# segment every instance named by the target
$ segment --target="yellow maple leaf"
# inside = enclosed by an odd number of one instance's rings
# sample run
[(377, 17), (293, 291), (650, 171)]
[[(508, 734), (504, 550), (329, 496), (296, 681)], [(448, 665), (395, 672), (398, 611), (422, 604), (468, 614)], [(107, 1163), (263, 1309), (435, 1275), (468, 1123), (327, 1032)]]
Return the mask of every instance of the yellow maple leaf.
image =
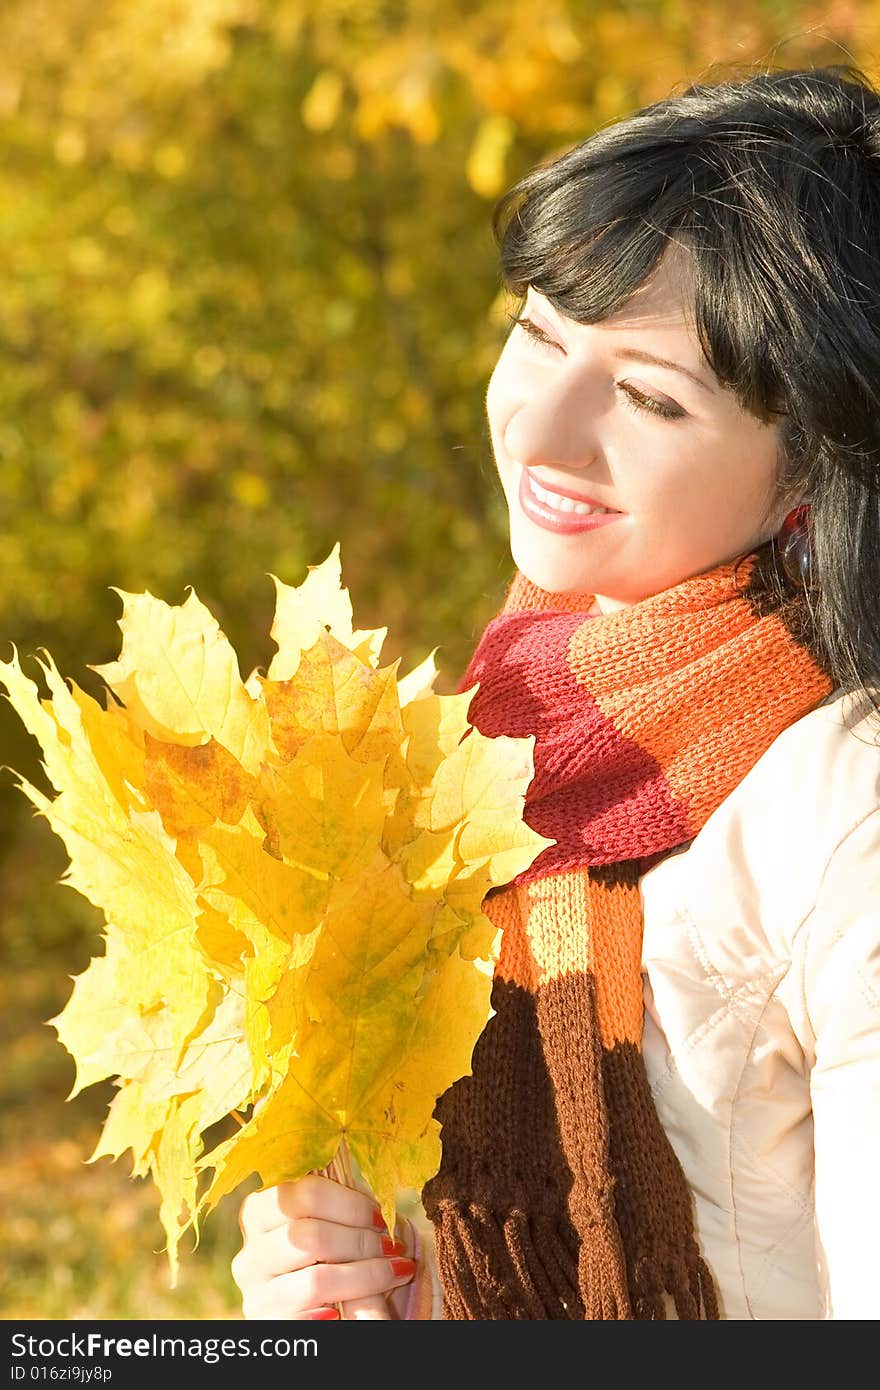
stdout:
[(390, 747), (401, 744), (404, 734), (396, 677), (398, 663), (376, 671), (328, 632), (321, 632), (309, 650), (302, 654), (294, 677), (286, 681), (267, 680), (262, 683), (271, 722), (273, 741), (281, 754), (290, 757), (315, 733), (323, 732), (340, 736), (345, 749), (357, 760), (364, 761), (387, 754)]
[[(54, 801), (22, 779), (21, 788), (64, 841), (71, 860), (64, 879), (105, 913), (104, 950), (75, 981), (68, 1003), (52, 1023), (77, 1064), (73, 1091), (112, 1076), (119, 1087), (92, 1158), (132, 1153), (132, 1172), (155, 1180), (173, 1277), (180, 1239), (219, 1199), (256, 1171), (269, 1184), (352, 1157), (392, 1224), (397, 1190), (422, 1187), (440, 1161), (435, 1099), (469, 1069), (472, 1048), (487, 1020), (498, 933), (481, 907), (487, 891), (524, 870), (550, 842), (527, 827), (521, 814), (532, 771), (533, 739), (484, 738), (467, 720), (473, 690), (449, 697), (434, 694), (434, 652), (401, 679), (398, 664), (378, 666), (385, 630), (355, 631), (337, 547), (296, 589), (276, 580), (275, 655), (265, 677), (258, 668), (242, 683), (234, 651), (194, 591), (176, 608), (152, 596), (123, 593), (121, 658), (96, 669), (109, 685), (106, 709), (60, 677), (49, 656), (41, 665), (51, 694), (44, 700), (17, 662), (0, 663), (0, 679), (20, 717), (41, 744)], [(234, 1115), (239, 1127), (204, 1154), (205, 1130)]]
[(145, 729), (161, 739), (183, 743), (203, 742), (212, 735), (250, 771), (255, 771), (265, 753), (268, 734), (268, 718), (265, 705), (250, 694), (241, 679), (236, 654), (214, 618), (192, 589), (184, 605), (170, 606), (148, 592), (138, 595), (115, 589), (124, 602), (123, 615), (118, 622), (123, 634), (123, 647), (118, 661), (90, 668), (103, 677)]
[(270, 635), (279, 647), (268, 668), (268, 678), (281, 682), (295, 674), (303, 651), (311, 647), (325, 629), (368, 664), (376, 665), (388, 629), (353, 631), (353, 607), (348, 590), (341, 585), (340, 546), (337, 542), (327, 559), (319, 566), (309, 566), (307, 577), (300, 586), (290, 587), (272, 575), (276, 588), (276, 608)]

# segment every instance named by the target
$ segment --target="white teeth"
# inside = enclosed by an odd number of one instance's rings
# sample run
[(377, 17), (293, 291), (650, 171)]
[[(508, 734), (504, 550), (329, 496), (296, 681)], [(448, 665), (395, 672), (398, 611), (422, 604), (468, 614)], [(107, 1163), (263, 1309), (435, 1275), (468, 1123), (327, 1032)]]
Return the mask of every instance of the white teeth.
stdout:
[(554, 493), (541, 486), (531, 477), (529, 480), (531, 488), (535, 495), (548, 506), (556, 510), (564, 512), (574, 512), (580, 514), (608, 514), (611, 509), (603, 507), (594, 507)]

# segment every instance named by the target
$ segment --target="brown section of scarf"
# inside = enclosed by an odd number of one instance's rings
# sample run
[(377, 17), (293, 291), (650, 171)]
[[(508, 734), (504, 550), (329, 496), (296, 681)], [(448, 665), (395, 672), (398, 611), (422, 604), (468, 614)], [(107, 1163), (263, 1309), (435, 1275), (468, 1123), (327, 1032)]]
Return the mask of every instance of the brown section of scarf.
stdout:
[[(719, 1316), (714, 1284), (693, 1236), (690, 1190), (653, 1105), (639, 1046), (626, 1040), (603, 1046), (595, 975), (589, 970), (569, 971), (538, 986), (532, 981), (507, 979), (504, 972), (523, 964), (521, 930), (513, 899), (502, 894), (488, 898), (485, 910), (504, 931), (505, 941), (492, 992), (493, 1014), (474, 1050), (471, 1075), (460, 1079), (439, 1099), (435, 1115), (444, 1127), (444, 1164), (422, 1193), (426, 1212), (434, 1223), (438, 1270), (444, 1291), (444, 1316), (455, 1319), (664, 1319), (664, 1291), (670, 1291), (679, 1319)], [(613, 878), (622, 888), (625, 866), (595, 869), (594, 892)]]

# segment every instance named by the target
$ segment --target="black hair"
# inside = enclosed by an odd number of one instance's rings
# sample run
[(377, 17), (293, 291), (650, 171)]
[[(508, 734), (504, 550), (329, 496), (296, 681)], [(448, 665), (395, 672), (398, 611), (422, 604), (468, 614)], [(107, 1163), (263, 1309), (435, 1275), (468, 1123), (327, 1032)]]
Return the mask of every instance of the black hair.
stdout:
[(757, 419), (780, 426), (780, 468), (766, 518), (781, 502), (810, 501), (810, 544), (815, 587), (807, 593), (822, 664), (838, 685), (866, 696), (877, 715), (880, 678), (880, 94), (852, 62), (805, 69), (762, 71), (714, 84), (696, 83), (596, 132), (576, 146), (539, 163), (497, 201), (492, 219), (504, 288), (523, 299), (530, 284), (573, 321), (593, 323), (613, 313), (647, 280), (673, 239), (690, 253), (694, 329), (716, 379)]

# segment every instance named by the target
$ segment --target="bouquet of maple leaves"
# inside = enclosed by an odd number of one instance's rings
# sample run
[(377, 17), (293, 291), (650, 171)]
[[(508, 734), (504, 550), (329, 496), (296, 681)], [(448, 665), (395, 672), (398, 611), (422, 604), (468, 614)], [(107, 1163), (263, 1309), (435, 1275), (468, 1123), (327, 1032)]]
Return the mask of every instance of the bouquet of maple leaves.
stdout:
[[(108, 1076), (118, 1085), (92, 1159), (132, 1152), (132, 1174), (156, 1180), (173, 1284), (177, 1277), (179, 1239), (223, 1196), (256, 1171), (266, 1186), (320, 1169), (348, 1173), (352, 1157), (393, 1230), (398, 1188), (420, 1189), (439, 1166), (439, 1125), (431, 1116), (438, 1095), (469, 1070), (472, 1048), (487, 1020), (498, 933), (480, 908), (486, 893), (527, 867), (550, 841), (529, 829), (521, 815), (532, 772), (533, 738), (483, 737), (466, 719), (474, 689), (451, 697), (434, 694), (434, 653), (404, 678), (378, 662), (387, 629), (355, 632), (337, 547), (295, 588), (274, 579), (277, 593), (271, 636), (278, 649), (267, 670), (242, 681), (235, 652), (193, 589), (181, 606), (122, 591), (120, 659), (94, 669), (108, 685), (104, 707), (59, 674), (48, 652), (40, 663), (51, 697), (44, 699), (17, 661), (0, 662), (0, 685), (41, 748), (54, 800), (20, 777), (18, 784), (63, 841), (71, 860), (63, 878), (105, 914), (104, 949), (77, 978), (68, 1004), (51, 1023), (77, 1064), (72, 1096)], [(202, 1135), (231, 1114), (240, 1127), (205, 1153)]]

